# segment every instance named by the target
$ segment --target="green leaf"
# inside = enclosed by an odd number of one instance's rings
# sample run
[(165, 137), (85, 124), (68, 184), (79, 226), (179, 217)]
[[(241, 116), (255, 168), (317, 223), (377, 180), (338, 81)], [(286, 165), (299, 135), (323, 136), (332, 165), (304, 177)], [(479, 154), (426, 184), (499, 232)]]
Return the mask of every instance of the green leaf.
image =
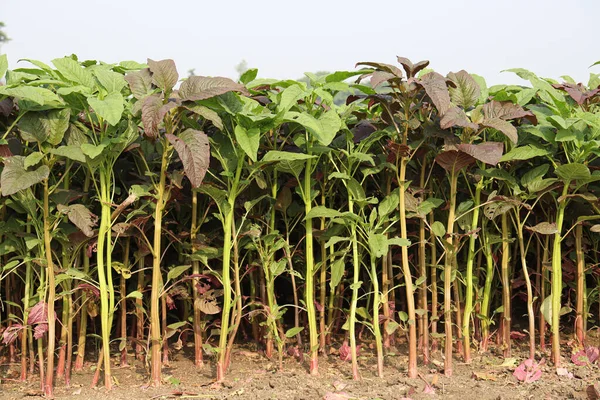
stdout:
[(143, 298), (143, 294), (141, 292), (137, 291), (133, 291), (128, 294), (127, 294), (126, 298), (142, 299)]
[(418, 204), (417, 209), (417, 213), (420, 218), (424, 218), (436, 208), (444, 204), (444, 200), (436, 198), (430, 197)]
[(386, 236), (382, 234), (370, 234), (368, 237), (368, 243), (370, 251), (375, 257), (380, 258), (388, 253), (388, 240)]
[(549, 168), (549, 164), (544, 164), (530, 170), (523, 175), (521, 179), (521, 184), (526, 187), (527, 187), (533, 182), (543, 178), (544, 175), (548, 172)]
[(533, 145), (525, 145), (527, 146), (516, 147), (504, 154), (500, 160), (502, 162), (517, 160), (528, 160), (535, 157), (549, 155), (550, 151), (540, 147)]
[(67, 206), (58, 203), (57, 207), (58, 211), (62, 213), (67, 215), (68, 219), (84, 233), (88, 237), (94, 236), (93, 227), (97, 225), (98, 217), (90, 211), (82, 204), (75, 204)]
[(241, 75), (239, 79), (243, 84), (247, 84), (252, 81), (256, 79), (258, 73), (258, 69), (256, 68), (252, 68), (247, 70)]
[(338, 243), (351, 240), (349, 238), (337, 236), (333, 236), (326, 242), (325, 247), (327, 248), (332, 246)]
[(479, 86), (470, 74), (463, 70), (456, 73), (449, 73), (448, 78), (454, 82), (456, 86), (456, 88), (449, 87), (450, 96), (453, 103), (461, 107), (465, 110), (468, 110), (476, 104), (479, 98), (481, 92)]
[(342, 279), (345, 271), (345, 263), (343, 257), (335, 260), (331, 265), (331, 272), (330, 287), (333, 291), (338, 286)]
[(94, 159), (100, 155), (106, 147), (106, 144), (103, 143), (98, 145), (88, 144), (90, 143), (83, 143), (80, 148), (84, 155), (88, 156), (90, 159)]
[(176, 330), (182, 327), (187, 325), (189, 323), (186, 321), (180, 321), (167, 325), (168, 330), (169, 329)]
[(541, 312), (544, 317), (544, 318), (548, 324), (552, 327), (552, 296), (550, 295), (545, 298), (541, 304), (540, 309)]
[(436, 221), (431, 225), (431, 229), (434, 234), (439, 237), (444, 237), (446, 233), (446, 229), (443, 223), (439, 222), (440, 221)]
[(354, 200), (362, 200), (366, 198), (366, 195), (364, 190), (361, 184), (355, 179), (351, 177), (348, 181), (347, 184), (347, 189), (348, 191), (351, 195)]
[(111, 125), (114, 126), (118, 124), (124, 110), (124, 99), (120, 93), (111, 93), (102, 100), (96, 97), (88, 97), (88, 103), (93, 108), (97, 115), (101, 117)]
[(398, 191), (394, 191), (388, 195), (379, 203), (378, 210), (380, 216), (382, 217), (388, 215), (398, 208), (399, 204), (399, 195)]
[(8, 61), (7, 56), (6, 54), (2, 54), (1, 56), (0, 54), (0, 79), (2, 79), (6, 73), (8, 69)]
[[(64, 106), (64, 102), (53, 92), (47, 89), (39, 87), (25, 86), (12, 87), (0, 86), (0, 94), (11, 96), (19, 100), (31, 102), (43, 107), (52, 108), (56, 108)], [(22, 110), (28, 109), (22, 107)]]
[(394, 238), (389, 238), (388, 241), (388, 245), (393, 246), (402, 246), (400, 247), (410, 246), (411, 243), (409, 239), (408, 239), (396, 237)]
[(590, 179), (591, 175), (589, 168), (586, 165), (578, 163), (571, 163), (558, 166), (555, 170), (555, 173), (558, 178), (564, 182), (570, 182), (573, 180), (586, 180)]
[(269, 151), (262, 159), (261, 161), (266, 162), (289, 161), (306, 161), (307, 159), (316, 158), (316, 156), (306, 154), (302, 153), (296, 153), (281, 151)]
[(335, 110), (329, 110), (321, 115), (318, 119), (307, 113), (289, 112), (285, 114), (285, 120), (291, 122), (295, 122), (300, 124), (305, 127), (310, 134), (312, 134), (317, 141), (324, 146), (328, 146), (333, 140), (341, 127), (341, 119)]
[(149, 68), (152, 73), (152, 83), (164, 91), (164, 92), (171, 91), (177, 82), (179, 77), (174, 61), (170, 59), (160, 60), (162, 61), (155, 61), (148, 58), (147, 63)]
[(277, 107), (278, 112), (283, 113), (289, 111), (292, 107), (296, 105), (299, 100), (304, 98), (306, 94), (304, 88), (299, 85), (291, 85), (281, 92), (279, 104), (278, 102)]
[(252, 161), (256, 162), (260, 140), (260, 130), (257, 128), (252, 128), (247, 130), (240, 125), (236, 125), (234, 131), (235, 137), (239, 145)]
[(292, 338), (301, 332), (304, 328), (305, 327), (294, 327), (292, 328), (291, 328), (285, 332), (285, 336), (288, 338)]
[(322, 218), (320, 217), (330, 218), (334, 218), (341, 217), (343, 214), (337, 210), (332, 209), (324, 206), (317, 206), (312, 208), (306, 216), (305, 219)]
[(179, 265), (179, 266), (171, 268), (167, 274), (167, 281), (172, 281), (173, 279), (177, 279), (177, 278), (191, 267), (191, 265)]
[(80, 63), (69, 57), (63, 57), (65, 58), (55, 59), (51, 61), (64, 78), (70, 81), (90, 88), (94, 87), (94, 80), (91, 72), (80, 65)]
[(44, 155), (40, 152), (33, 152), (26, 157), (24, 163), (24, 168), (27, 169), (32, 166), (36, 165), (43, 159)]
[(59, 156), (63, 157), (79, 162), (83, 164), (87, 161), (84, 154), (80, 147), (73, 145), (69, 145), (67, 146), (61, 146), (57, 148), (50, 150), (50, 153)]
[(48, 166), (44, 165), (33, 171), (26, 171), (24, 165), (25, 161), (25, 157), (19, 156), (12, 156), (4, 160), (5, 165), (0, 177), (0, 186), (3, 196), (8, 196), (30, 187), (48, 178), (50, 171)]
[(183, 164), (185, 173), (191, 183), (193, 188), (198, 188), (202, 183), (210, 164), (210, 150), (209, 139), (205, 133), (194, 129), (187, 129), (177, 136), (170, 134), (165, 135), (177, 152)]
[(419, 286), (425, 282), (426, 282), (427, 276), (420, 276), (415, 282), (415, 286)]
[(92, 72), (102, 87), (106, 90), (108, 94), (116, 93), (120, 93), (121, 91), (127, 84), (122, 74), (106, 69), (97, 69)]
[(399, 311), (398, 313), (399, 319), (403, 322), (407, 322), (409, 318), (407, 313), (403, 311)]
[(181, 265), (170, 269), (167, 275), (167, 281), (170, 281), (175, 279), (179, 277), (180, 275), (191, 267), (191, 265)]

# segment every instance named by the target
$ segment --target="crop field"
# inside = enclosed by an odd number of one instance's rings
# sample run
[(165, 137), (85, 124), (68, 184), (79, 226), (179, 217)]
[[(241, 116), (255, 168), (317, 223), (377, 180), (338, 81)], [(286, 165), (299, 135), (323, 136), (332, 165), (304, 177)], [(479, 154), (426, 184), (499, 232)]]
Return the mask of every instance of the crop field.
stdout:
[(108, 399), (225, 398), (278, 399), (425, 399), (600, 398), (600, 74), (591, 73), (586, 84), (564, 75), (559, 82), (523, 69), (510, 70), (524, 80), (522, 85), (487, 85), (483, 77), (462, 70), (442, 76), (425, 61), (414, 63), (400, 56), (396, 65), (360, 61), (354, 70), (310, 75), (298, 80), (257, 79), (257, 69), (246, 70), (239, 79), (178, 74), (174, 60), (108, 63), (69, 56), (46, 63), (26, 59), (9, 71), (7, 55), (0, 55), (0, 238), (0, 399), (32, 397)]

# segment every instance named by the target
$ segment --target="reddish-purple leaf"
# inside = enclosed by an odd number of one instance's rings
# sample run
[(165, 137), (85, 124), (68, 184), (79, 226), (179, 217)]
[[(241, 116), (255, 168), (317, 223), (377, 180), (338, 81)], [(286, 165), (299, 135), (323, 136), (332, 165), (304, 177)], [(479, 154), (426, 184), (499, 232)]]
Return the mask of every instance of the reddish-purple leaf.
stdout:
[(545, 363), (545, 359), (543, 359), (537, 364), (533, 359), (527, 359), (519, 365), (516, 369), (513, 374), (519, 381), (527, 383), (536, 381), (540, 379), (542, 374), (541, 366)]
[(40, 323), (36, 325), (35, 324), (33, 335), (35, 339), (39, 339), (43, 337), (44, 335), (48, 330), (48, 324), (46, 323)]
[(169, 59), (158, 61), (148, 59), (147, 63), (152, 74), (152, 83), (164, 91), (170, 91), (174, 87), (177, 82), (179, 77), (175, 64), (173, 60)]
[(191, 76), (182, 83), (178, 92), (181, 99), (185, 101), (195, 101), (207, 99), (230, 92), (235, 91), (240, 92), (245, 94), (249, 94), (244, 86), (228, 78), (220, 77)]
[(435, 161), (443, 168), (447, 171), (456, 173), (465, 167), (475, 163), (475, 158), (468, 154), (464, 152), (453, 150), (448, 150), (450, 151), (445, 151), (437, 156), (436, 155)]
[(486, 143), (474, 144), (460, 144), (457, 146), (458, 150), (468, 154), (478, 160), (487, 164), (495, 166), (499, 163), (502, 156), (504, 148), (504, 144), (500, 142), (484, 142)]
[(87, 283), (82, 283), (77, 286), (76, 289), (86, 291), (91, 295), (98, 299), (100, 295), (100, 293), (99, 289), (92, 285)]
[(581, 84), (562, 83), (564, 84), (554, 84), (552, 85), (554, 88), (561, 89), (567, 92), (570, 97), (578, 104), (581, 105), (589, 99), (593, 97), (600, 92), (600, 87), (589, 91)]
[(384, 63), (370, 62), (360, 62), (355, 65), (358, 66), (369, 66), (374, 68), (380, 71), (384, 71), (390, 73), (394, 75), (398, 78), (402, 78), (403, 74), (401, 70), (397, 67), (396, 66)]
[[(339, 349), (339, 356), (342, 361), (351, 361), (352, 358), (351, 353), (351, 349), (346, 340), (345, 340)], [(360, 353), (360, 347), (362, 346), (357, 346), (356, 350), (357, 352), (357, 357)]]
[(593, 346), (590, 346), (586, 347), (586, 354), (589, 360), (592, 364), (596, 362), (600, 357), (600, 349), (597, 347)]
[(90, 211), (82, 204), (74, 204), (66, 206), (62, 204), (58, 204), (57, 207), (58, 211), (62, 213), (67, 215), (68, 219), (88, 237), (94, 236), (93, 227), (97, 225), (98, 217)]
[(210, 160), (210, 149), (208, 137), (205, 133), (197, 130), (188, 129), (176, 136), (171, 134), (166, 135), (167, 139), (173, 146), (177, 152), (183, 164), (185, 173), (194, 188), (196, 188), (200, 186), (208, 169)]
[(485, 118), (480, 124), (485, 127), (492, 128), (499, 131), (505, 135), (512, 143), (516, 144), (518, 140), (517, 129), (509, 122), (505, 120), (498, 118)]
[(12, 98), (7, 98), (1, 101), (0, 102), (0, 115), (5, 116), (3, 117), (8, 117), (12, 111), (14, 107), (14, 102)]
[(462, 108), (456, 107), (449, 108), (443, 116), (440, 121), (440, 127), (443, 129), (448, 129), (456, 126), (465, 128), (469, 128), (476, 131), (479, 127), (479, 125), (470, 121)]
[(397, 56), (397, 60), (403, 67), (406, 73), (408, 78), (414, 77), (420, 71), (425, 68), (429, 65), (429, 61), (425, 60), (414, 64), (407, 58)]
[(34, 305), (31, 309), (28, 316), (27, 324), (31, 326), (37, 324), (44, 323), (48, 322), (47, 314), (48, 316), (48, 307), (46, 303), (41, 301)]
[(517, 331), (511, 331), (510, 334), (510, 338), (514, 340), (520, 340), (526, 337), (527, 337), (527, 335), (521, 332)]
[(598, 347), (589, 346), (584, 349), (579, 350), (577, 353), (572, 354), (571, 359), (573, 363), (579, 366), (583, 366), (593, 364), (598, 360), (599, 356), (599, 351)]
[(160, 97), (156, 95), (152, 95), (147, 97), (143, 100), (142, 109), (142, 122), (144, 127), (144, 131), (145, 135), (152, 139), (158, 137), (158, 128), (162, 120), (160, 117), (160, 111), (163, 105), (163, 103)]
[(0, 145), (0, 157), (5, 158), (12, 157), (13, 155), (8, 145)]
[(440, 74), (436, 72), (429, 72), (422, 77), (418, 82), (425, 90), (427, 94), (437, 109), (440, 115), (444, 115), (450, 106), (450, 96), (448, 88), (446, 84), (446, 79)]
[(2, 334), (2, 342), (7, 345), (8, 345), (16, 340), (19, 334), (24, 327), (20, 324), (13, 324), (5, 329)]
[(128, 73), (125, 78), (133, 95), (136, 99), (140, 100), (152, 92), (152, 76), (148, 68), (142, 70)]
[(375, 89), (384, 82), (388, 81), (388, 80), (396, 78), (396, 75), (393, 74), (388, 72), (382, 71), (375, 71), (371, 76), (370, 82), (372, 87)]

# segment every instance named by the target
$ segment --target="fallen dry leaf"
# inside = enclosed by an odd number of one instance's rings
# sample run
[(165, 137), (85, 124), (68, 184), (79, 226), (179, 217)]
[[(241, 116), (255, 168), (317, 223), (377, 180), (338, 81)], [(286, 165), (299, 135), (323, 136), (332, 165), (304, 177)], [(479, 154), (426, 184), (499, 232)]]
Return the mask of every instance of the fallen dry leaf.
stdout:
[(476, 380), (485, 381), (496, 381), (497, 379), (497, 377), (493, 375), (486, 372), (475, 372), (475, 370), (472, 374), (472, 378)]

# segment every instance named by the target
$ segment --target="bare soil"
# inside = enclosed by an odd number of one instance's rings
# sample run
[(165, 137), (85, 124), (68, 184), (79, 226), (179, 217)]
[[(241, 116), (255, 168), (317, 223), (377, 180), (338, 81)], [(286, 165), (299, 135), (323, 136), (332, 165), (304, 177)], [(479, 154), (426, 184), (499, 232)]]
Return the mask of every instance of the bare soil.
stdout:
[[(600, 366), (576, 366), (569, 359), (569, 349), (565, 346), (564, 366), (572, 376), (559, 376), (549, 362), (544, 366), (542, 378), (534, 383), (519, 383), (511, 373), (527, 354), (525, 341), (516, 342), (513, 351), (514, 359), (507, 360), (494, 351), (484, 354), (476, 354), (472, 363), (467, 365), (455, 359), (454, 375), (450, 378), (443, 376), (443, 361), (439, 352), (433, 354), (433, 361), (427, 366), (420, 365), (420, 378), (412, 381), (406, 377), (407, 358), (405, 348), (387, 355), (384, 379), (376, 377), (376, 359), (371, 349), (361, 351), (360, 364), (362, 380), (353, 381), (351, 377), (351, 364), (340, 360), (334, 348), (328, 356), (321, 356), (319, 363), (320, 376), (310, 376), (304, 365), (286, 355), (282, 371), (278, 371), (278, 361), (266, 359), (262, 353), (249, 347), (237, 347), (233, 355), (232, 365), (224, 384), (215, 384), (212, 361), (199, 370), (193, 365), (191, 348), (172, 352), (170, 366), (163, 368), (164, 384), (158, 388), (148, 386), (148, 373), (143, 363), (130, 359), (131, 365), (127, 367), (114, 367), (113, 372), (117, 386), (109, 393), (101, 386), (94, 389), (90, 388), (95, 363), (87, 363), (83, 373), (73, 373), (71, 388), (66, 388), (59, 379), (56, 384), (55, 394), (57, 399), (231, 399), (288, 399), (292, 400), (309, 399), (341, 400), (346, 399), (478, 399), (592, 399), (589, 387), (600, 382)], [(30, 399), (41, 395), (37, 376), (25, 383), (17, 382), (19, 365), (3, 365), (0, 369), (0, 399)], [(547, 354), (538, 354), (538, 359)]]

